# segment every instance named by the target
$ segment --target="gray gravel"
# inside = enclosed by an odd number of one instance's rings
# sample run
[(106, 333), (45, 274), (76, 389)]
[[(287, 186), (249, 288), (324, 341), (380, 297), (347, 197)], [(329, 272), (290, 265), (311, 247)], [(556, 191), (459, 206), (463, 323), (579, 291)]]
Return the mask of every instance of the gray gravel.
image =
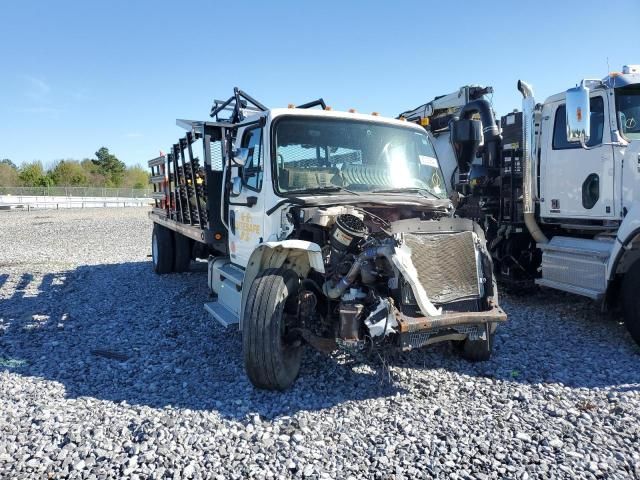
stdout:
[(253, 389), (243, 373), (240, 335), (211, 322), (201, 307), (207, 297), (206, 271), (201, 263), (193, 273), (155, 276), (149, 262), (151, 226), (144, 209), (95, 210), (0, 213), (0, 478), (248, 478), (550, 478), (640, 478), (640, 351), (614, 315), (601, 315), (589, 301), (545, 290), (528, 298), (506, 297), (502, 301), (511, 321), (498, 332), (494, 359), (482, 364), (465, 363), (448, 344), (364, 364), (341, 356), (327, 358), (308, 350), (298, 383), (286, 394), (267, 393)]

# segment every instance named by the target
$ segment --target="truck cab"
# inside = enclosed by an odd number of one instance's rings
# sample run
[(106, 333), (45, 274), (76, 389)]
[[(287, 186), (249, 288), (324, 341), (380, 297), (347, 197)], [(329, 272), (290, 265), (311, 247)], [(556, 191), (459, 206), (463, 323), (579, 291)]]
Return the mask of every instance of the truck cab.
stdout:
[[(194, 225), (184, 224), (194, 216), (185, 215), (171, 199), (182, 199), (182, 205), (200, 205), (199, 199), (189, 194), (189, 178), (180, 178), (192, 158), (189, 148), (174, 148), (163, 175), (154, 175), (159, 183), (158, 204), (150, 215), (155, 223), (153, 245), (173, 245), (173, 249), (154, 252), (154, 266), (170, 264), (161, 260), (172, 254), (177, 265), (179, 238), (191, 234), (191, 256), (208, 258), (208, 282), (213, 299), (204, 308), (224, 326), (237, 325), (242, 333), (245, 370), (256, 387), (285, 390), (297, 377), (304, 344), (326, 352), (341, 349), (352, 353), (385, 348), (412, 349), (443, 341), (455, 341), (465, 358), (478, 361), (489, 358), (497, 325), (506, 320), (506, 314), (500, 309), (491, 264), (482, 229), (470, 220), (453, 218), (454, 211), (430, 136), (420, 127), (405, 121), (352, 112), (338, 112), (327, 109), (321, 100), (298, 107), (267, 109), (239, 90), (236, 99), (213, 108), (217, 116), (223, 106), (234, 106), (229, 121), (184, 122), (190, 139), (204, 139), (205, 173), (208, 195), (199, 217), (208, 221)], [(178, 168), (187, 159), (183, 169), (170, 170), (177, 157)], [(220, 152), (220, 161), (211, 158), (211, 151)], [(151, 161), (158, 169), (162, 160)], [(220, 185), (218, 191), (207, 186)]]
[[(262, 243), (283, 240), (294, 226), (286, 216), (292, 204), (343, 204), (351, 202), (393, 205), (401, 205), (410, 198), (409, 204), (433, 203), (444, 209), (449, 203), (443, 177), (430, 141), (423, 131), (405, 123), (376, 116), (332, 111), (286, 108), (271, 110), (257, 117), (248, 118), (254, 125), (238, 129), (238, 145), (242, 158), (235, 158), (231, 166), (231, 183), (236, 187), (230, 192), (229, 209), (229, 238), (230, 260), (234, 264), (246, 269), (253, 250)], [(401, 218), (399, 211), (394, 217)]]
[(535, 235), (538, 246), (542, 252), (541, 276), (537, 284), (587, 296), (606, 305), (621, 306), (627, 327), (635, 341), (640, 343), (640, 306), (636, 292), (640, 281), (640, 133), (637, 120), (640, 113), (640, 66), (625, 66), (621, 73), (616, 72), (601, 80), (582, 80), (581, 85), (549, 99), (532, 113), (532, 121), (542, 123), (531, 151), (531, 170), (536, 168), (535, 152), (539, 151), (539, 177), (537, 185), (533, 176), (528, 180), (532, 186), (531, 202), (538, 202), (541, 231), (548, 230), (549, 235)]
[(567, 141), (567, 130), (566, 93), (555, 95), (545, 100), (541, 110), (540, 153), (540, 215), (543, 222), (560, 223), (569, 218), (577, 227), (582, 218), (585, 227), (603, 226), (607, 229), (620, 224), (638, 193), (638, 178), (637, 160), (629, 158), (630, 164), (625, 165), (625, 155), (634, 140), (640, 140), (640, 127), (636, 119), (640, 116), (640, 75), (631, 73), (610, 75), (602, 81), (588, 81), (590, 129), (584, 149), (580, 142)]

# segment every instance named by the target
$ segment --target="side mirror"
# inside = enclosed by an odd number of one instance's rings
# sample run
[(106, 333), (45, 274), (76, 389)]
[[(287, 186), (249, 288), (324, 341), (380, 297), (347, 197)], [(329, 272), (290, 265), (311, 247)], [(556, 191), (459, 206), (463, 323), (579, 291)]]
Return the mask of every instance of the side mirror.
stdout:
[(234, 152), (233, 157), (233, 161), (236, 165), (240, 166), (244, 166), (248, 157), (249, 153), (249, 149), (248, 148), (240, 147), (242, 148), (237, 148)]
[(235, 197), (239, 196), (241, 194), (242, 190), (242, 184), (243, 182), (241, 177), (237, 176), (232, 178), (232, 183), (231, 187), (230, 196)]
[(584, 143), (588, 142), (590, 134), (590, 108), (589, 89), (582, 83), (581, 85), (570, 89), (566, 91), (566, 111), (567, 141), (572, 142), (579, 142)]
[(461, 207), (464, 203), (465, 197), (464, 195), (456, 191), (453, 191), (448, 197), (449, 199), (452, 203), (453, 207), (457, 209), (457, 208)]

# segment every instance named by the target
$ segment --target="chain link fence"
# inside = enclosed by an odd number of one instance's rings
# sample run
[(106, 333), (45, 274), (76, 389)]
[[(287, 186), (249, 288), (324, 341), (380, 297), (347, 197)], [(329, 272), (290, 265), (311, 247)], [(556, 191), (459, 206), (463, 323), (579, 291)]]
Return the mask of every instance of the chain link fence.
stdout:
[(139, 189), (129, 188), (113, 188), (91, 187), (73, 187), (54, 186), (50, 187), (0, 187), (0, 195), (29, 196), (56, 196), (79, 197), (116, 197), (139, 198), (150, 198), (152, 193), (152, 188)]

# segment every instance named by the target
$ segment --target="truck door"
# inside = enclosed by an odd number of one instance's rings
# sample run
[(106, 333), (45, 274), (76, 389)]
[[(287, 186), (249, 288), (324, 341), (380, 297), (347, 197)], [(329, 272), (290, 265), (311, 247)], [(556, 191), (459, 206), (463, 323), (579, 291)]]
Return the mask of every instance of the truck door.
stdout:
[(551, 104), (543, 112), (543, 147), (541, 151), (541, 177), (540, 182), (541, 216), (549, 218), (570, 218), (606, 219), (615, 216), (614, 189), (614, 175), (613, 148), (605, 143), (610, 142), (610, 132), (605, 128), (608, 111), (606, 98), (602, 94), (591, 97), (590, 109), (591, 121), (590, 139), (587, 143), (588, 150), (584, 149), (578, 144), (568, 142), (566, 138), (566, 113), (564, 101)]
[(257, 245), (263, 242), (264, 216), (264, 200), (261, 194), (263, 179), (265, 154), (264, 150), (263, 127), (259, 125), (254, 125), (246, 128), (241, 134), (240, 146), (248, 149), (248, 154), (243, 168), (232, 167), (231, 175), (232, 179), (241, 172), (242, 182), (242, 189), (239, 195), (229, 198), (229, 215), (228, 219), (229, 231), (229, 249), (232, 262), (245, 268), (251, 254)]

